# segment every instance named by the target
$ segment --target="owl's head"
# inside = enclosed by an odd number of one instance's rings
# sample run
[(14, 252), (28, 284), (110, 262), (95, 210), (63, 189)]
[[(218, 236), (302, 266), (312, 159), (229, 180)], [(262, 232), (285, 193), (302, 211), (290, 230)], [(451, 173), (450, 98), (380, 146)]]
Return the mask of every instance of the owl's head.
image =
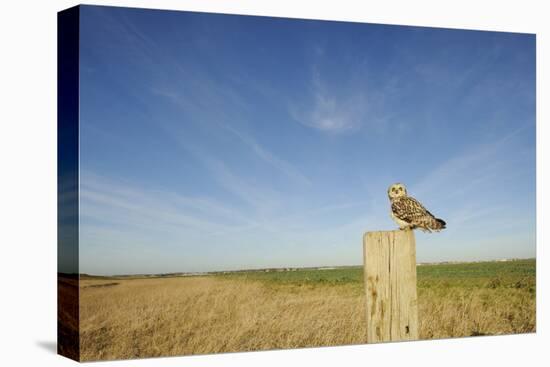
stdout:
[(399, 197), (403, 197), (407, 196), (407, 192), (405, 187), (403, 184), (399, 183), (394, 183), (396, 184), (391, 185), (388, 190), (388, 197), (392, 200)]

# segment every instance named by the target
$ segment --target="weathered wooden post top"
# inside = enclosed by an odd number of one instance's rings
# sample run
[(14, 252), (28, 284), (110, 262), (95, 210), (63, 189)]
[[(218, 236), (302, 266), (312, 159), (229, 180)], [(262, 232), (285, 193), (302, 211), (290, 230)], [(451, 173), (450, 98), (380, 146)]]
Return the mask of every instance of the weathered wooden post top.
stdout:
[(366, 295), (367, 321), (367, 343), (372, 343), (389, 341), (418, 340), (418, 322), (416, 276), (416, 250), (414, 232), (410, 229), (403, 230), (368, 232), (364, 234), (363, 243), (364, 265), (364, 275)]

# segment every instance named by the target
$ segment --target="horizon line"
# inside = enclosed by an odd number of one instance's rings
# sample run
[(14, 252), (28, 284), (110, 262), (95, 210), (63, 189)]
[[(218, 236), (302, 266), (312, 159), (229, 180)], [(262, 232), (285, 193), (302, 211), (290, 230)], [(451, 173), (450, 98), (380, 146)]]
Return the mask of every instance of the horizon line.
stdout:
[[(110, 277), (119, 277), (144, 276), (155, 277), (180, 274), (195, 274), (199, 275), (225, 273), (249, 272), (270, 270), (268, 271), (280, 271), (286, 269), (297, 270), (312, 269), (335, 268), (355, 267), (364, 266), (363, 264), (349, 264), (345, 265), (330, 265), (308, 266), (298, 267), (294, 266), (253, 268), (247, 268), (231, 270), (227, 269), (204, 271), (183, 271), (169, 272), (147, 273), (106, 274), (95, 274), (83, 272), (75, 273), (68, 273), (57, 271), (58, 275), (79, 276)], [(536, 257), (518, 258), (511, 257), (513, 258), (497, 258), (473, 260), (455, 260), (429, 261), (417, 262), (416, 265), (428, 265), (467, 263), (493, 262), (506, 261), (536, 260)]]

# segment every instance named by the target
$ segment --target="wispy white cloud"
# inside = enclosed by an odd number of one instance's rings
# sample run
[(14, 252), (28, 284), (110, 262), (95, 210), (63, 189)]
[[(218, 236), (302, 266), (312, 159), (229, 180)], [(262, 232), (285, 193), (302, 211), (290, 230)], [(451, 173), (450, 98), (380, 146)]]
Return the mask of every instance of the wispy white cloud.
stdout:
[(310, 87), (310, 101), (302, 105), (291, 104), (289, 111), (292, 117), (297, 121), (304, 125), (321, 131), (338, 133), (349, 132), (359, 129), (364, 122), (368, 118), (369, 106), (370, 101), (364, 89), (354, 87), (349, 83), (345, 86), (327, 83), (317, 69), (314, 69)]
[(491, 142), (486, 142), (457, 154), (453, 156), (425, 175), (422, 180), (415, 184), (413, 190), (419, 194), (423, 194), (437, 192), (440, 194), (445, 193), (446, 196), (462, 193), (473, 190), (481, 184), (487, 181), (506, 165), (513, 163), (513, 157), (508, 156), (510, 145), (514, 139), (526, 130), (534, 127), (528, 124), (526, 124)]
[(210, 198), (185, 196), (172, 192), (144, 189), (135, 184), (100, 176), (90, 172), (83, 172), (82, 177), (80, 195), (82, 202), (81, 216), (86, 219), (101, 223), (120, 226), (132, 231), (149, 232), (181, 235), (183, 239), (187, 234), (200, 235), (214, 235), (249, 226), (250, 222), (237, 210), (220, 203)]
[[(82, 185), (80, 191), (83, 228), (88, 237), (109, 242), (118, 241), (126, 237), (125, 244), (139, 237), (151, 241), (164, 241), (168, 238), (179, 243), (185, 243), (192, 239), (201, 239), (200, 242), (206, 244), (223, 237), (235, 243), (247, 236), (242, 237), (244, 232), (259, 238), (267, 232), (290, 241), (310, 240), (324, 233), (326, 237), (331, 232), (340, 233), (350, 226), (359, 228), (371, 225), (374, 217), (370, 201), (339, 203), (326, 203), (319, 206), (302, 207), (290, 212), (286, 211), (288, 202), (277, 193), (256, 188), (237, 176), (220, 162), (212, 161), (208, 163), (213, 172), (215, 178), (228, 192), (244, 201), (248, 206), (237, 208), (209, 197), (195, 197), (182, 195), (174, 192), (146, 189), (135, 183), (117, 179), (101, 176), (89, 171), (82, 172)], [(355, 219), (337, 221), (327, 225), (316, 222), (326, 216), (331, 217), (337, 212), (339, 216), (349, 217), (348, 209), (361, 209), (363, 215), (351, 217)], [(268, 242), (274, 242), (272, 237)]]
[(233, 172), (225, 163), (202, 152), (199, 157), (204, 163), (214, 179), (218, 184), (231, 194), (235, 196), (245, 203), (252, 207), (259, 215), (265, 215), (273, 212), (282, 206), (284, 202), (282, 194), (272, 189), (260, 185), (256, 185), (248, 179)]
[[(521, 134), (533, 126), (524, 125), (492, 142), (488, 142), (455, 155), (427, 174), (419, 181), (409, 188), (409, 193), (426, 204), (433, 213), (444, 218), (448, 224), (448, 232), (456, 233), (497, 218), (503, 218), (504, 213), (513, 213), (516, 202), (513, 195), (514, 186), (509, 179), (531, 174), (529, 165), (525, 168), (523, 162), (532, 162), (532, 149), (518, 146), (517, 141)], [(500, 226), (495, 223), (494, 228), (504, 228), (504, 222)], [(534, 189), (532, 193), (534, 200)]]
[[(190, 77), (183, 70), (175, 75), (176, 81), (179, 75), (187, 75), (181, 79), (176, 89), (165, 86), (153, 87), (150, 91), (156, 95), (165, 98), (186, 113), (190, 122), (204, 131), (208, 138), (225, 139), (228, 131), (235, 138), (234, 141), (239, 142), (253, 153), (255, 157), (276, 170), (292, 181), (292, 183), (301, 186), (310, 186), (312, 181), (289, 162), (276, 155), (257, 139), (243, 128), (237, 126), (244, 126), (246, 122), (251, 120), (248, 113), (249, 108), (244, 98), (230, 85), (223, 85), (216, 82), (206, 75)], [(209, 155), (196, 147), (194, 143), (185, 138), (187, 134), (179, 124), (159, 120), (158, 125), (165, 129), (171, 136), (175, 135), (180, 145), (185, 149), (194, 152), (195, 156), (213, 170), (226, 177), (230, 176), (221, 160), (203, 159)]]
[(311, 185), (311, 181), (302, 173), (287, 161), (281, 159), (261, 145), (251, 136), (244, 133), (228, 125), (224, 125), (225, 129), (230, 132), (255, 153), (256, 156), (266, 163), (275, 168), (289, 178), (295, 183), (302, 185)]

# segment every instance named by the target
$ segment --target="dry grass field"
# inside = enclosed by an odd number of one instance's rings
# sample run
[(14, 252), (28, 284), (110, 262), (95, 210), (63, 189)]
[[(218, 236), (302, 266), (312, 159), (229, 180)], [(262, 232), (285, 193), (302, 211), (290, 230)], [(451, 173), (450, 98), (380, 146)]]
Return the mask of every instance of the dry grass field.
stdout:
[[(360, 267), (318, 271), (310, 270), (287, 272), (249, 272), (192, 277), (128, 278), (82, 278), (80, 286), (80, 351), (82, 361), (136, 358), (169, 355), (180, 355), (337, 345), (365, 343), (366, 328), (364, 292)], [(420, 339), (535, 332), (535, 264), (534, 259), (501, 263), (485, 263), (442, 265), (424, 265), (418, 267), (418, 286), (420, 333)]]

